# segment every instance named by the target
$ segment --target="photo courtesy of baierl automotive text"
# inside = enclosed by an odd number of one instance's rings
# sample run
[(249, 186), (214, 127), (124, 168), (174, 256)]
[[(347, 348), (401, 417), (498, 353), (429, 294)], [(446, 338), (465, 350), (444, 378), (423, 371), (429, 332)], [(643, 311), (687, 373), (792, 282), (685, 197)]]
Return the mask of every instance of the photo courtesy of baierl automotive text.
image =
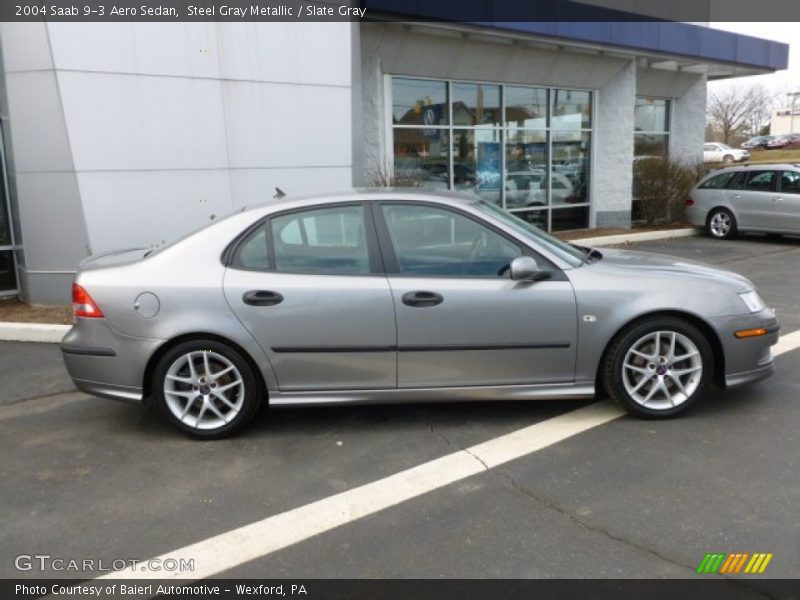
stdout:
[(530, 3), (381, 0), (47, 0), (16, 0), (0, 6), (0, 449), (4, 483), (0, 491), (0, 598), (295, 598), (417, 600), (725, 599), (800, 598), (797, 516), (800, 412), (800, 310), (797, 279), (800, 244), (800, 4), (791, 0), (709, 1), (538, 0)]

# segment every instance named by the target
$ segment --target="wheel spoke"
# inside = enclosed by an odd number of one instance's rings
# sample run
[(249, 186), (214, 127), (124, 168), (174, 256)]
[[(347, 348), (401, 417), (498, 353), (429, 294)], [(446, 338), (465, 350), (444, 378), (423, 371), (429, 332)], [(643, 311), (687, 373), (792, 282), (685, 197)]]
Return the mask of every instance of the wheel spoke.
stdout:
[(204, 374), (206, 378), (210, 378), (211, 374), (208, 357), (209, 352), (204, 352), (202, 353), (203, 357), (204, 369)]
[(699, 371), (703, 368), (699, 365), (682, 369), (675, 369), (671, 371), (671, 374), (677, 377), (685, 375)]
[(191, 380), (195, 381), (198, 379), (196, 370), (193, 361), (193, 357), (192, 352), (186, 355), (190, 372)]
[(630, 352), (635, 355), (648, 360), (652, 360), (655, 356), (651, 354), (646, 354), (642, 352), (635, 349), (631, 349)]
[(650, 372), (650, 374), (644, 376), (634, 387), (631, 391), (632, 394), (634, 394), (640, 390), (646, 383), (652, 380), (655, 375), (654, 372)]
[(695, 350), (679, 356), (674, 357), (672, 362), (675, 363), (681, 362), (690, 358), (692, 358), (696, 356), (699, 356), (699, 352)]
[(207, 406), (216, 416), (226, 422), (227, 422), (227, 420), (225, 416), (220, 412), (214, 404), (213, 402), (209, 401), (208, 400)]
[(194, 382), (191, 378), (182, 377), (174, 375), (168, 374), (166, 377), (169, 379), (180, 383), (191, 384)]
[(670, 343), (669, 352), (668, 350), (667, 360), (669, 361), (673, 360), (675, 351), (676, 344), (676, 340), (677, 336), (675, 332), (671, 332)]
[(215, 391), (211, 393), (218, 399), (228, 406), (231, 410), (236, 410), (236, 405), (231, 402), (222, 394), (220, 394)]
[(210, 378), (214, 381), (218, 380), (221, 377), (227, 373), (235, 369), (235, 367), (234, 366), (230, 366), (218, 372), (213, 374), (209, 374)]
[(196, 418), (196, 422), (199, 427), (200, 422), (201, 423), (207, 409), (208, 403), (207, 401), (204, 401), (201, 406), (200, 410)]
[(167, 391), (165, 389), (165, 394), (173, 395), (185, 398), (192, 398), (196, 396), (197, 392), (192, 390), (188, 391), (171, 390)]
[(683, 384), (680, 380), (678, 376), (677, 376), (673, 373), (669, 373), (668, 375), (671, 380), (675, 383), (682, 393), (686, 394), (686, 389)]
[(242, 384), (242, 380), (237, 380), (233, 382), (217, 388), (216, 391), (218, 394), (226, 391), (234, 387)]
[(646, 368), (640, 367), (633, 365), (629, 364), (625, 364), (624, 366), (625, 368), (641, 374), (645, 374), (645, 375), (653, 373), (653, 371), (651, 371)]
[(179, 418), (182, 422), (188, 413), (190, 409), (194, 404), (196, 400), (199, 396), (194, 394), (191, 398), (189, 398)]

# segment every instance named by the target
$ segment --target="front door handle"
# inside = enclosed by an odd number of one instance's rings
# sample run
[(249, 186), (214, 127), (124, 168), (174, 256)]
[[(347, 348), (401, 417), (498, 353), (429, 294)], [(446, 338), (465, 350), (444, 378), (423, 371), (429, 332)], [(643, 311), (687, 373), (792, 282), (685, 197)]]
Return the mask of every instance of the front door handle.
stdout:
[(251, 290), (243, 294), (242, 299), (244, 303), (253, 306), (271, 306), (279, 304), (283, 301), (283, 296), (279, 293), (267, 290)]
[(443, 302), (443, 296), (437, 293), (428, 291), (414, 291), (403, 294), (402, 299), (403, 304), (413, 307), (428, 307), (437, 305)]

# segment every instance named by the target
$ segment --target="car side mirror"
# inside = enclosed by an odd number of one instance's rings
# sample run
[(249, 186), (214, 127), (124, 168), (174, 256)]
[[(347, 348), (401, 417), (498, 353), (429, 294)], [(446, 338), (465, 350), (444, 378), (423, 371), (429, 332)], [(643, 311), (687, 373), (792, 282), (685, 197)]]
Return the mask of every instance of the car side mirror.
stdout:
[(523, 281), (535, 281), (541, 272), (535, 259), (529, 256), (521, 256), (512, 260), (510, 264), (510, 277), (512, 280)]

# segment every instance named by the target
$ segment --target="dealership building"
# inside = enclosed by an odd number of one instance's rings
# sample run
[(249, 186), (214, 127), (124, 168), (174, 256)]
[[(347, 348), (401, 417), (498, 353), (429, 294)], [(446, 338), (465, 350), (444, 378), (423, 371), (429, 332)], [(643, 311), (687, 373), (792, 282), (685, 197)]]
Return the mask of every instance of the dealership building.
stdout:
[(682, 22), (485, 22), (478, 24), (415, 21), (396, 15), (381, 21), (328, 23), (289, 22), (101, 23), (30, 22), (0, 24), (3, 197), (0, 209), (0, 294), (16, 294), (37, 303), (68, 303), (76, 265), (87, 255), (164, 243), (240, 207), (271, 200), (276, 186), (289, 194), (389, 184), (471, 191), (548, 230), (631, 225), (632, 164), (637, 156), (669, 155), (693, 162), (703, 157), (707, 81), (775, 71), (787, 67), (787, 45)]

